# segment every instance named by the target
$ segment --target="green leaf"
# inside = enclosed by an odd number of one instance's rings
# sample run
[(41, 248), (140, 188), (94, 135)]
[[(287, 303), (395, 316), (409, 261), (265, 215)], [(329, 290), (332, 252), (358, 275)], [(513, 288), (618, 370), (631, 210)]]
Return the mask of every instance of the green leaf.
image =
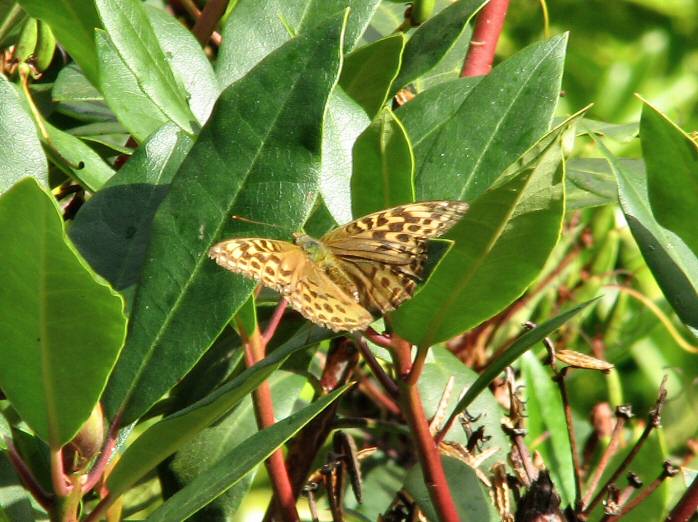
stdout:
[[(453, 495), (460, 521), (494, 522), (500, 520), (492, 508), (488, 494), (481, 484), (473, 468), (462, 462), (452, 457), (442, 456), (442, 462), (447, 480)], [(414, 466), (409, 472), (405, 480), (404, 487), (424, 513), (427, 519), (435, 521), (439, 519), (431, 501), (420, 466)]]
[[(452, 411), (463, 391), (470, 388), (477, 379), (479, 375), (469, 368), (446, 348), (442, 346), (435, 346), (429, 352), (423, 372), (418, 383), (419, 391), (427, 418), (432, 419), (437, 412), (437, 408), (451, 379), (450, 395), (446, 407), (440, 414)], [(501, 427), (501, 407), (488, 389), (483, 389), (468, 408), (468, 413), (478, 419), (470, 424), (474, 430), (484, 426), (484, 433), (488, 438), (481, 446), (483, 452), (494, 448), (498, 450), (484, 461), (484, 470), (497, 462), (506, 460), (506, 449), (510, 444)], [(467, 445), (468, 436), (462, 426), (456, 423), (445, 436), (445, 440)]]
[(135, 139), (141, 142), (170, 120), (144, 92), (140, 87), (135, 77), (122, 60), (108, 34), (102, 30), (96, 30), (95, 35), (96, 46), (99, 59), (99, 86), (106, 102), (120, 123), (133, 135)]
[(345, 386), (319, 399), (297, 413), (250, 437), (230, 452), (216, 464), (200, 475), (187, 486), (173, 496), (149, 516), (150, 522), (182, 520), (195, 513), (240, 481), (246, 474), (260, 464), (277, 449), (346, 391), (349, 386)]
[(157, 108), (171, 120), (187, 132), (194, 132), (195, 119), (188, 106), (184, 88), (176, 79), (152, 27), (142, 3), (137, 0), (95, 0), (95, 4), (106, 31), (123, 62), (135, 77), (139, 86)]
[(354, 217), (362, 216), (383, 209), (414, 201), (414, 158), (409, 140), (404, 128), (393, 112), (387, 106), (378, 115), (374, 121), (358, 138), (353, 149), (352, 176), (351, 180), (352, 190), (352, 210)]
[(575, 499), (574, 469), (563, 405), (559, 389), (552, 379), (552, 375), (543, 366), (532, 352), (526, 352), (522, 359), (522, 366), (526, 387), (526, 407), (528, 418), (527, 427), (528, 431), (527, 438), (529, 444), (545, 434), (545, 442), (535, 447), (541, 454), (562, 501), (562, 505), (570, 504), (574, 505)]
[[(573, 116), (570, 121), (553, 130), (509, 168), (513, 175), (502, 176), (499, 183), (473, 202), (465, 217), (444, 237), (455, 241), (455, 245), (440, 263), (439, 267), (419, 293), (394, 313), (394, 328), (400, 335), (421, 346), (428, 346), (444, 340), (475, 326), (500, 311), (522, 294), (538, 275), (559, 236), (564, 212), (562, 157), (561, 138), (577, 118)], [(526, 257), (519, 256), (522, 251), (526, 252)]]
[(481, 0), (460, 0), (450, 5), (418, 27), (409, 40), (405, 48), (401, 70), (399, 75), (394, 84), (397, 89), (412, 82), (432, 69), (448, 52), (456, 43), (461, 35), (466, 29), (468, 23), (487, 1)]
[(236, 377), (202, 399), (180, 411), (165, 418), (147, 429), (132, 443), (116, 465), (108, 480), (109, 489), (115, 499), (166, 458), (174, 453), (195, 436), (236, 406), (240, 401), (283, 364), (290, 355), (312, 346), (329, 337), (328, 331), (313, 326), (300, 329), (294, 336), (259, 363), (245, 370)]
[(353, 512), (363, 515), (367, 521), (373, 521), (378, 513), (384, 513), (388, 510), (396, 495), (401, 490), (406, 474), (405, 466), (399, 464), (393, 459), (386, 456), (379, 448), (376, 452), (361, 461), (363, 489), (363, 500), (360, 505), (353, 495), (346, 495), (344, 499), (345, 507)]
[[(563, 35), (528, 47), (493, 69), (491, 73), (479, 80), (451, 115), (437, 109), (444, 118), (434, 121), (428, 132), (416, 137), (411, 125), (413, 120), (404, 117), (398, 112), (412, 140), (416, 159), (416, 186), (417, 200), (450, 199), (470, 201), (487, 190), (507, 166), (538, 140), (548, 129), (558, 99), (567, 38)], [(412, 118), (428, 117), (425, 112), (432, 110), (430, 105), (423, 104), (421, 114), (411, 109)], [(452, 96), (461, 97), (461, 93), (454, 92)], [(440, 93), (449, 92), (441, 88)]]
[(92, 84), (97, 85), (98, 74), (97, 69), (98, 61), (95, 48), (94, 37), (94, 29), (102, 26), (93, 0), (63, 0), (57, 1), (35, 0), (19, 0), (20, 5), (33, 17), (40, 19), (48, 24), (59, 42), (79, 65)]
[[(49, 147), (49, 154), (54, 164), (68, 175), (76, 179), (89, 190), (97, 191), (113, 176), (114, 170), (90, 147), (77, 138), (55, 127), (47, 122), (43, 123), (48, 135), (48, 140), (43, 140)], [(57, 155), (53, 151), (54, 150), (59, 154)]]
[(81, 207), (69, 230), (69, 235), (81, 253), (94, 269), (118, 290), (123, 290), (137, 283), (144, 262), (150, 235), (150, 228), (154, 214), (165, 196), (170, 183), (193, 143), (186, 133), (171, 123), (164, 126), (139, 147), (121, 170), (98, 192)]
[(650, 104), (644, 103), (640, 125), (640, 134), (644, 159), (647, 171), (647, 182), (650, 202), (654, 216), (660, 225), (676, 234), (698, 257), (698, 228), (695, 223), (696, 207), (698, 200), (698, 144), (678, 126)]
[(125, 408), (123, 421), (126, 425), (139, 417), (189, 370), (207, 349), (254, 288), (254, 282), (223, 270), (208, 258), (208, 250), (213, 243), (229, 237), (272, 236), (288, 238), (288, 234), (273, 228), (232, 221), (231, 215), (240, 215), (259, 222), (284, 224), (291, 231), (298, 230), (312, 208), (317, 190), (322, 122), (327, 98), (339, 74), (341, 39), (344, 17), (339, 16), (283, 46), (241, 80), (228, 88), (220, 97), (208, 122), (176, 176), (153, 222), (151, 240), (141, 281), (133, 305), (133, 323), (128, 342), (107, 389), (105, 404), (110, 416)]
[[(566, 164), (566, 205), (568, 211), (587, 207), (604, 205), (617, 202), (617, 187), (615, 178), (606, 160), (602, 158), (572, 158)], [(643, 163), (638, 160), (620, 160), (628, 163), (629, 168), (637, 168), (637, 164)], [(630, 167), (631, 162), (636, 167)]]
[(222, 32), (223, 40), (216, 63), (216, 70), (222, 87), (228, 86), (242, 77), (269, 54), (297, 35), (301, 34), (324, 22), (349, 7), (350, 11), (344, 38), (343, 50), (348, 53), (356, 44), (369, 23), (380, 2), (379, 0), (302, 0), (290, 2), (286, 0), (269, 0), (262, 2), (255, 0), (238, 0), (232, 13), (228, 18)]
[[(191, 441), (180, 449), (168, 465), (169, 470), (176, 481), (178, 489), (193, 481), (199, 475), (217, 463), (228, 452), (258, 431), (252, 398), (248, 395), (238, 406), (213, 426), (203, 431)], [(271, 388), (275, 418), (280, 419), (286, 418), (305, 404), (300, 400), (300, 395), (308, 380), (304, 376), (284, 370), (277, 370), (270, 376), (269, 383)], [(240, 481), (196, 515), (197, 520), (209, 520), (232, 517), (252, 485), (255, 473), (251, 471)]]
[(400, 68), (402, 51), (405, 44), (405, 37), (401, 32), (381, 39), (359, 48), (346, 56), (340, 77), (339, 84), (345, 92), (359, 104), (371, 118), (375, 116), (387, 100), (392, 85)]
[(631, 231), (647, 264), (668, 301), (681, 320), (693, 331), (694, 335), (698, 335), (698, 259), (686, 244), (677, 235), (661, 226), (653, 215), (648, 196), (647, 182), (644, 176), (633, 176), (603, 144), (597, 140), (597, 144), (609, 163), (618, 183), (618, 192), (621, 206)]
[[(0, 505), (4, 510), (5, 514), (10, 522), (14, 521), (31, 522), (36, 521), (35, 512), (40, 514), (39, 510), (34, 508), (31, 495), (23, 485), (10, 462), (6, 452), (0, 452)], [(44, 520), (47, 518), (42, 516), (41, 519)]]
[(71, 63), (61, 69), (51, 90), (52, 100), (57, 103), (56, 112), (70, 116), (78, 120), (90, 122), (101, 121), (109, 122), (114, 120), (114, 115), (106, 104), (102, 95), (90, 82), (76, 63)]
[(92, 273), (71, 245), (66, 242), (61, 215), (53, 198), (42, 190), (32, 177), (21, 181), (0, 197), (0, 243), (7, 246), (2, 255), (2, 281), (0, 285), (0, 306), (4, 314), (0, 335), (0, 385), (16, 410), (32, 429), (53, 448), (58, 448), (70, 440), (89, 416), (102, 391), (124, 340), (126, 323), (123, 313), (123, 300)]
[(370, 124), (370, 119), (363, 109), (337, 85), (329, 98), (322, 136), (322, 162), (320, 182), (320, 192), (329, 212), (336, 222), (345, 223), (352, 220), (351, 196), (352, 150), (358, 137)]
[(175, 77), (183, 90), (190, 109), (200, 125), (204, 124), (208, 118), (215, 102), (220, 93), (217, 78), (210, 61), (194, 36), (178, 19), (161, 9), (146, 4), (146, 14)]
[(595, 300), (591, 300), (581, 304), (566, 311), (525, 333), (518, 338), (508, 349), (495, 359), (483, 370), (478, 378), (458, 402), (447, 422), (451, 422), (455, 417), (466, 409), (495, 378), (517, 359), (533, 346), (540, 342), (546, 337), (585, 308)]
[(4, 76), (0, 74), (0, 141), (3, 145), (0, 154), (0, 193), (4, 192), (20, 179), (26, 177), (33, 177), (44, 186), (48, 184), (48, 165), (32, 118), (26, 111), (16, 89)]

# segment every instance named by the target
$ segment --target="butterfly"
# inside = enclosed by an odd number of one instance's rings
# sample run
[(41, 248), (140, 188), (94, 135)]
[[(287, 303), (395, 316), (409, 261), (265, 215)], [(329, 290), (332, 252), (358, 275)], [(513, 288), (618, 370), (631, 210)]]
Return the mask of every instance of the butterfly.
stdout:
[(374, 319), (371, 312), (386, 313), (393, 310), (414, 294), (426, 260), (427, 240), (441, 236), (460, 220), (469, 206), (461, 201), (427, 201), (403, 205), (370, 214), (328, 232), (318, 240), (304, 234), (294, 234), (294, 243), (262, 238), (244, 238), (227, 240), (214, 245), (209, 252), (210, 257), (225, 269), (254, 279), (263, 285), (277, 291), (288, 301), (289, 305), (311, 321), (334, 331), (358, 331), (366, 329)]

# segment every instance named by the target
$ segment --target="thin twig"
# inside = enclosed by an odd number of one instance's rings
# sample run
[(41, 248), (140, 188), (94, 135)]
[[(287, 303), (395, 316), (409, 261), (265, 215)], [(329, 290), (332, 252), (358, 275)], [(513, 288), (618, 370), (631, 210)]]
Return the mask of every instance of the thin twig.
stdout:
[(267, 345), (275, 333), (280, 323), (288, 304), (286, 300), (282, 298), (279, 302), (263, 334), (262, 339), (265, 346)]
[(582, 496), (581, 489), (581, 465), (576, 436), (574, 428), (572, 410), (566, 385), (565, 379), (567, 372), (568, 366), (555, 375), (554, 379), (557, 383), (559, 388), (563, 403), (566, 424), (572, 457), (574, 470), (575, 492), (575, 499), (578, 504)]
[(356, 336), (355, 341), (356, 345), (364, 361), (366, 362), (372, 373), (380, 383), (388, 394), (393, 398), (398, 397), (398, 387), (394, 380), (390, 378), (373, 354), (364, 339)]
[(652, 431), (660, 426), (661, 418), (661, 413), (667, 396), (667, 392), (665, 387), (667, 379), (666, 374), (661, 382), (657, 400), (654, 407), (648, 414), (648, 421), (641, 435), (631, 450), (623, 461), (613, 473), (587, 507), (584, 508), (583, 514), (591, 513), (596, 506), (602, 499), (608, 487), (616, 481), (627, 468), (642, 448)]
[(688, 522), (695, 514), (698, 509), (698, 477), (696, 477), (680, 499), (666, 519), (666, 522)]
[(649, 497), (666, 479), (674, 476), (679, 473), (679, 469), (666, 460), (663, 464), (663, 469), (659, 476), (651, 483), (621, 509), (619, 514), (608, 518), (608, 522), (616, 522), (632, 511)]
[(587, 490), (582, 500), (582, 508), (588, 505), (597, 486), (611, 459), (615, 454), (623, 435), (623, 431), (626, 423), (632, 416), (632, 408), (628, 405), (622, 405), (617, 407), (615, 412), (616, 422), (611, 435), (610, 441), (596, 467), (594, 473), (588, 483)]

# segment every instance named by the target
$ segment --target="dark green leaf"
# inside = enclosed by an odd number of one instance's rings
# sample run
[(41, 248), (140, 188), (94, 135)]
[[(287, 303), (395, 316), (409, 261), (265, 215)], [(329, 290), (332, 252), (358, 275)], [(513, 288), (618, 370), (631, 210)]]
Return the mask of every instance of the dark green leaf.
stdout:
[(358, 513), (364, 516), (367, 521), (374, 522), (377, 513), (386, 513), (397, 493), (401, 490), (406, 473), (405, 467), (397, 463), (392, 459), (386, 456), (381, 450), (377, 450), (374, 454), (361, 461), (361, 466), (363, 481), (363, 501), (360, 505), (352, 494), (347, 494), (344, 499), (345, 505), (353, 513)]
[(606, 157), (617, 179), (620, 203), (631, 231), (647, 264), (655, 277), (665, 296), (679, 317), (694, 333), (698, 332), (698, 259), (686, 244), (676, 235), (659, 224), (653, 215), (648, 196), (645, 176), (633, 176), (601, 142), (596, 142)]
[[(442, 462), (448, 483), (452, 492), (460, 520), (464, 521), (493, 522), (499, 520), (492, 506), (487, 493), (472, 467), (454, 458), (443, 456)], [(424, 478), (420, 466), (414, 466), (406, 477), (404, 487), (426, 516), (428, 520), (439, 520), (424, 482)]]
[(427, 72), (437, 64), (458, 40), (470, 20), (486, 2), (482, 0), (459, 0), (446, 8), (420, 26), (411, 37), (406, 45), (403, 57), (403, 62), (400, 73), (394, 84), (396, 89), (412, 82)]
[[(36, 520), (32, 497), (20, 480), (8, 458), (6, 452), (0, 452), (0, 505), (4, 510), (5, 514), (10, 522), (22, 521), (23, 522), (32, 522)], [(47, 518), (40, 515), (39, 519), (44, 520)]]
[(140, 285), (134, 301), (129, 340), (108, 387), (105, 402), (109, 416), (126, 407), (123, 422), (130, 423), (141, 415), (185, 374), (203, 354), (253, 289), (253, 282), (223, 270), (208, 258), (208, 250), (213, 243), (232, 236), (240, 237), (262, 235), (289, 236), (276, 229), (233, 221), (230, 216), (238, 215), (261, 222), (282, 224), (292, 231), (298, 230), (312, 208), (316, 194), (322, 123), (326, 100), (339, 72), (343, 17), (337, 17), (281, 47), (242, 80), (229, 87), (220, 97), (211, 117), (175, 178), (153, 221), (151, 241)]
[(93, 0), (61, 0), (57, 2), (42, 0), (20, 0), (19, 2), (26, 11), (33, 17), (41, 19), (50, 26), (58, 41), (68, 52), (80, 66), (92, 84), (97, 85), (98, 74), (97, 69), (98, 61), (95, 48), (94, 37), (94, 29), (102, 26)]
[(350, 7), (349, 18), (345, 32), (343, 50), (347, 52), (353, 49), (369, 23), (380, 2), (379, 0), (302, 0), (290, 2), (286, 0), (269, 0), (262, 2), (255, 0), (238, 0), (223, 29), (223, 40), (216, 64), (216, 70), (222, 87), (227, 86), (242, 77), (269, 54), (292, 38), (308, 30)]
[(589, 305), (592, 301), (587, 301), (562, 313), (520, 336), (508, 349), (488, 365), (459, 401), (449, 418), (449, 422), (466, 409), (495, 378), (517, 359), (533, 346), (539, 343), (547, 336)]
[[(416, 159), (416, 191), (418, 200), (445, 199), (471, 200), (486, 191), (506, 167), (536, 142), (548, 129), (558, 99), (567, 37), (563, 35), (528, 47), (497, 67), (488, 75), (483, 78), (462, 99), (462, 92), (454, 92), (453, 96), (463, 100), (460, 105), (451, 104), (455, 111), (449, 114), (423, 103), (420, 115), (415, 109), (410, 110), (412, 118), (404, 117), (398, 112), (412, 140)], [(430, 118), (432, 126), (418, 135), (411, 126), (414, 119)], [(447, 88), (440, 85), (439, 93), (449, 94)], [(442, 118), (432, 118), (436, 110)]]
[(172, 178), (192, 146), (191, 139), (173, 124), (167, 124), (137, 149), (133, 156), (119, 172), (96, 194), (82, 206), (69, 230), (69, 235), (85, 258), (98, 273), (104, 277), (118, 290), (124, 290), (137, 282), (145, 257), (146, 248), (149, 242), (151, 222), (155, 213), (166, 193)]
[(142, 3), (137, 0), (95, 0), (95, 4), (106, 31), (123, 62), (135, 77), (141, 90), (149, 97), (150, 101), (172, 121), (188, 132), (193, 132), (195, 125), (194, 118), (187, 103), (185, 90), (177, 80), (156, 36)]
[[(601, 158), (572, 158), (566, 164), (566, 203), (568, 211), (593, 206), (605, 205), (617, 201), (617, 187), (615, 179), (607, 161)], [(637, 160), (622, 160), (626, 162), (641, 163)]]
[(374, 117), (385, 103), (391, 87), (400, 67), (402, 51), (406, 40), (401, 32), (387, 37), (357, 49), (345, 57), (339, 84), (345, 92), (359, 104), (370, 118)]
[(15, 408), (31, 428), (55, 449), (69, 441), (89, 416), (103, 389), (123, 342), (126, 328), (122, 299), (92, 273), (65, 238), (62, 219), (54, 199), (42, 190), (32, 177), (21, 181), (0, 197), (0, 244), (12, 245), (2, 253), (2, 282), (0, 286), (0, 306), (4, 314), (0, 336), (0, 385)]
[(679, 236), (688, 247), (698, 256), (698, 226), (695, 220), (698, 197), (698, 144), (672, 121), (646, 102), (643, 107), (640, 128), (640, 135), (642, 143), (643, 155), (646, 164), (649, 198), (653, 213), (659, 224)]
[(0, 155), (0, 193), (4, 192), (20, 179), (26, 177), (32, 177), (46, 186), (48, 177), (48, 166), (32, 117), (27, 113), (16, 89), (4, 76), (0, 75), (0, 141), (2, 148)]
[[(445, 237), (455, 241), (455, 245), (441, 262), (438, 269), (418, 294), (394, 313), (394, 328), (404, 337), (421, 346), (427, 346), (444, 340), (475, 326), (500, 311), (520, 295), (537, 276), (558, 239), (564, 213), (561, 138), (575, 120), (574, 116), (570, 121), (553, 130), (509, 168), (511, 175), (503, 176), (498, 183), (474, 202), (464, 217)], [(527, 254), (523, 258), (518, 254), (523, 251)]]
[(352, 207), (353, 215), (359, 217), (383, 209), (414, 201), (414, 158), (409, 140), (401, 123), (390, 109), (385, 108), (374, 121), (359, 137), (354, 145), (351, 182), (352, 186)]

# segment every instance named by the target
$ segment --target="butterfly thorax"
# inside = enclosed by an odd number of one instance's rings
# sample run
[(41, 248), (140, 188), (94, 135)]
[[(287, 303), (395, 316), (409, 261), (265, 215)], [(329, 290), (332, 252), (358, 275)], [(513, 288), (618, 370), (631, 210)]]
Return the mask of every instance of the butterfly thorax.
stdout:
[(358, 290), (355, 283), (351, 279), (341, 268), (339, 263), (328, 247), (323, 244), (322, 242), (304, 234), (294, 234), (294, 241), (319, 268), (339, 287), (358, 301)]

